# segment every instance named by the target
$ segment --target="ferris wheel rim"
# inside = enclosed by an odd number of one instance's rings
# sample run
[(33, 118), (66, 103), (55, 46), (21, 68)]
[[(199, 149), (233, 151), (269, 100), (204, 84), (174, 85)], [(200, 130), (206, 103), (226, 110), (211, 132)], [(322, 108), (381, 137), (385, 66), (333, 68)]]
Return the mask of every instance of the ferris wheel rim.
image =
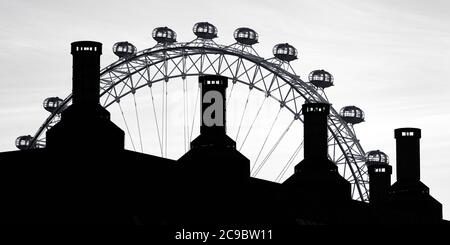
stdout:
[[(207, 54), (226, 54), (245, 59), (253, 63), (257, 63), (261, 66), (275, 73), (287, 83), (291, 83), (284, 78), (286, 76), (292, 78), (302, 86), (308, 88), (308, 92), (311, 92), (318, 97), (320, 102), (324, 102), (328, 103), (328, 101), (324, 98), (310, 85), (302, 80), (297, 76), (280, 67), (277, 63), (271, 62), (272, 58), (266, 59), (236, 48), (231, 48), (231, 46), (219, 45), (215, 43), (212, 45), (207, 45), (210, 43), (206, 43), (202, 46), (187, 46), (193, 42), (188, 42), (184, 43), (179, 43), (162, 46), (157, 46), (143, 50), (131, 56), (116, 61), (101, 70), (100, 75), (101, 76), (119, 66), (120, 65), (143, 56), (149, 56), (153, 54), (161, 52), (166, 53), (173, 50), (200, 49), (199, 53), (182, 53), (177, 56), (171, 56), (170, 59), (172, 59), (186, 55)], [(209, 53), (204, 51), (217, 51), (217, 53)], [(279, 76), (282, 72), (285, 76)], [(308, 97), (303, 97), (308, 101)], [(297, 90), (295, 86), (292, 87)], [(266, 62), (263, 64), (260, 62)], [(269, 69), (270, 66), (273, 69)], [(162, 60), (157, 63), (164, 61)], [(298, 92), (302, 95), (304, 94)]]

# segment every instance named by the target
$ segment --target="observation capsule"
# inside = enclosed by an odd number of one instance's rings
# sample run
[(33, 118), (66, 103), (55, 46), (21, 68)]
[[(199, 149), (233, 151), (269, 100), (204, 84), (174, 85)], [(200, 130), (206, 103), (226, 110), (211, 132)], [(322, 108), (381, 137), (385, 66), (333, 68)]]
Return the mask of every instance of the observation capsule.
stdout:
[(20, 136), (16, 139), (15, 144), (18, 149), (23, 150), (28, 149), (30, 145), (33, 138), (31, 135), (27, 135), (23, 136)]
[(340, 115), (347, 123), (356, 124), (363, 122), (365, 118), (364, 112), (359, 108), (355, 106), (344, 106), (340, 111)]
[(213, 39), (217, 37), (218, 30), (217, 29), (215, 26), (207, 22), (199, 22), (194, 25), (193, 30), (194, 33), (197, 37), (205, 39)]
[(294, 60), (297, 59), (298, 52), (297, 51), (295, 48), (287, 43), (282, 43), (284, 44), (278, 44), (274, 46), (273, 51), (273, 55), (277, 58), (283, 61), (289, 62)]
[(327, 88), (328, 87), (333, 86), (334, 79), (332, 75), (328, 72), (324, 70), (313, 70), (309, 75), (309, 80), (311, 83), (317, 87), (323, 88)]
[(375, 150), (373, 151), (369, 151), (366, 155), (366, 164), (369, 165), (385, 165), (389, 164), (389, 159), (387, 155), (383, 152), (379, 150)]
[(43, 105), (44, 109), (52, 113), (63, 103), (63, 100), (61, 98), (57, 97), (48, 97), (50, 98), (46, 98), (43, 102)]
[(113, 49), (114, 54), (115, 54), (120, 58), (130, 56), (136, 53), (137, 51), (136, 47), (132, 44), (126, 41), (122, 41), (124, 42), (118, 42), (114, 44)]
[(258, 36), (257, 32), (249, 28), (243, 27), (235, 30), (234, 35), (235, 40), (240, 43), (246, 45), (252, 45), (258, 43)]
[(153, 39), (159, 43), (166, 44), (168, 44), (176, 42), (177, 35), (176, 32), (171, 29), (167, 27), (158, 27), (153, 30), (152, 35)]

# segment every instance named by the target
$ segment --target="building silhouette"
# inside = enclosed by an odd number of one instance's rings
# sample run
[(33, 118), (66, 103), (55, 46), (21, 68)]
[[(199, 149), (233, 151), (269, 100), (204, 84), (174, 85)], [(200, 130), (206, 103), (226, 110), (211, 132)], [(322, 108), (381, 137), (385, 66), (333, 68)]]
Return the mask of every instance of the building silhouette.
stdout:
[(368, 163), (370, 181), (370, 203), (352, 200), (349, 182), (339, 175), (336, 165), (327, 158), (327, 121), (330, 105), (322, 103), (308, 103), (303, 105), (304, 125), (304, 159), (296, 165), (294, 174), (282, 184), (250, 177), (250, 161), (236, 149), (236, 144), (226, 133), (226, 99), (227, 78), (219, 76), (200, 76), (199, 81), (201, 88), (201, 122), (200, 135), (191, 142), (191, 149), (177, 161), (131, 151), (124, 150), (124, 132), (110, 121), (110, 113), (99, 104), (99, 74), (102, 43), (83, 41), (72, 43), (71, 50), (73, 58), (73, 104), (63, 111), (61, 121), (47, 132), (47, 147), (40, 149), (26, 149), (0, 153), (0, 179), (3, 209), (0, 213), (0, 223), (123, 224), (146, 224), (164, 227), (201, 224), (224, 225), (287, 225), (293, 227), (311, 224), (449, 224), (442, 217), (442, 205), (429, 195), (429, 189), (420, 180), (420, 129), (402, 128), (394, 130), (397, 146), (397, 181), (391, 186), (392, 167), (388, 165), (387, 156), (379, 151), (369, 152)]

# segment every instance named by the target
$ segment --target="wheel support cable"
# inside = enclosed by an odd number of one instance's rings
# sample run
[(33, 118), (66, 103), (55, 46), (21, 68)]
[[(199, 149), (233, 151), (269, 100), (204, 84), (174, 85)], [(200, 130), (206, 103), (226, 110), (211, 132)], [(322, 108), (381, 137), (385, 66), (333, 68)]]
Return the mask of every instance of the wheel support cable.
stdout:
[(195, 106), (194, 104), (193, 116), (191, 128), (189, 140), (190, 143), (192, 140), (192, 134), (194, 130), (193, 129), (195, 121), (197, 108), (198, 106), (198, 102), (200, 98), (199, 99), (200, 87), (199, 85), (197, 92)]
[(189, 148), (189, 116), (188, 112), (189, 114), (188, 108), (189, 110), (187, 84), (186, 77), (184, 77), (183, 80), (183, 119), (184, 129), (183, 127), (184, 135), (184, 146), (185, 154)]
[(156, 109), (155, 105), (153, 92), (152, 87), (153, 86), (148, 87), (150, 88), (151, 98), (152, 104), (154, 115), (156, 125), (156, 129), (158, 137), (159, 145), (160, 145), (161, 157), (163, 157), (163, 147), (159, 130), (159, 126), (158, 121)]
[(234, 82), (233, 82), (230, 92), (230, 93), (226, 102), (226, 108), (228, 108), (228, 105), (232, 95), (235, 84)]
[(269, 152), (265, 158), (263, 160), (255, 171), (255, 173), (251, 176), (256, 176), (260, 171), (270, 157), (271, 155), (276, 149), (279, 144), (291, 127), (292, 125), (295, 121), (295, 119), (293, 119), (285, 130), (281, 135)]
[(135, 93), (133, 93), (133, 98), (135, 110), (135, 112), (137, 123), (139, 136), (141, 152), (143, 152), (143, 143), (142, 138), (141, 129), (138, 110), (136, 100)]
[(281, 181), (281, 180), (296, 158), (300, 151), (303, 146), (304, 142), (303, 139), (292, 155), (288, 161), (285, 165), (280, 173), (275, 180), (277, 182)]
[(165, 88), (165, 101), (164, 106), (165, 104), (164, 114), (165, 118), (164, 123), (165, 123), (164, 128), (164, 136), (165, 138), (164, 143), (165, 149), (164, 154), (166, 158), (167, 156), (168, 136), (168, 82), (164, 82)]
[(260, 106), (250, 126), (248, 131), (247, 132), (245, 137), (239, 149), (240, 152), (243, 147), (253, 127), (257, 119), (264, 104), (267, 98), (268, 97), (265, 97)]
[(136, 151), (136, 150), (133, 139), (131, 134), (125, 117), (124, 114), (122, 107), (119, 101), (116, 103), (118, 103), (121, 113), (123, 120), (127, 130), (127, 132), (129, 136), (130, 140), (132, 144), (133, 150)]
[(248, 104), (250, 95), (251, 94), (251, 90), (250, 89), (247, 97), (246, 100), (242, 114), (239, 125), (238, 129), (235, 139), (236, 143), (238, 139), (238, 138), (241, 128), (242, 124), (245, 114)]
[(269, 130), (264, 141), (258, 154), (253, 164), (250, 172), (253, 172), (254, 167), (255, 167), (260, 156), (271, 133), (278, 118), (282, 108), (280, 108)]

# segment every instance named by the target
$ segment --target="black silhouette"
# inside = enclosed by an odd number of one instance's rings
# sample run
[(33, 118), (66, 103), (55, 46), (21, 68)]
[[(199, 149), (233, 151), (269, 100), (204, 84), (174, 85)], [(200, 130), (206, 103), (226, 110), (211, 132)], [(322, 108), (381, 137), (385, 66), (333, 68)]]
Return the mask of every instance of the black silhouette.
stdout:
[(400, 128), (395, 130), (395, 134), (397, 151), (397, 181), (389, 189), (389, 198), (386, 207), (388, 217), (386, 219), (391, 223), (405, 223), (405, 222), (417, 224), (424, 223), (439, 223), (442, 219), (442, 205), (429, 194), (429, 188), (420, 181), (420, 146), (421, 130), (416, 128)]
[(366, 163), (368, 165), (368, 169), (370, 181), (370, 203), (374, 205), (387, 200), (388, 196), (388, 190), (391, 185), (391, 181), (392, 167), (388, 163), (388, 158), (386, 154), (378, 150), (376, 151), (372, 151), (367, 154), (368, 159)]
[[(84, 41), (72, 43), (73, 67), (73, 104), (64, 110), (61, 121), (47, 132), (47, 147), (43, 149), (29, 149), (24, 145), (23, 150), (0, 153), (0, 186), (3, 208), (0, 214), (0, 223), (19, 223), (146, 224), (168, 227), (200, 224), (223, 225), (287, 225), (293, 227), (308, 224), (448, 224), (442, 217), (442, 205), (429, 195), (429, 189), (420, 180), (420, 166), (419, 149), (420, 129), (405, 128), (394, 130), (397, 143), (397, 172), (398, 180), (394, 185), (390, 185), (391, 168), (384, 153), (378, 151), (369, 153), (368, 163), (371, 195), (369, 203), (352, 200), (349, 182), (339, 175), (336, 165), (327, 158), (327, 120), (330, 104), (314, 103), (303, 105), (304, 125), (304, 159), (295, 168), (295, 173), (281, 184), (250, 177), (250, 161), (237, 150), (235, 142), (226, 135), (226, 99), (227, 78), (218, 76), (201, 76), (199, 80), (201, 87), (201, 134), (191, 142), (191, 150), (176, 161), (130, 151), (124, 149), (124, 132), (110, 121), (110, 113), (99, 104), (99, 74), (102, 43)], [(125, 41), (120, 51), (124, 56), (135, 51)], [(215, 38), (216, 29), (195, 33)], [(61, 99), (53, 98), (45, 109), (51, 110)], [(278, 48), (290, 48), (287, 44)], [(297, 54), (288, 52), (293, 57)]]

